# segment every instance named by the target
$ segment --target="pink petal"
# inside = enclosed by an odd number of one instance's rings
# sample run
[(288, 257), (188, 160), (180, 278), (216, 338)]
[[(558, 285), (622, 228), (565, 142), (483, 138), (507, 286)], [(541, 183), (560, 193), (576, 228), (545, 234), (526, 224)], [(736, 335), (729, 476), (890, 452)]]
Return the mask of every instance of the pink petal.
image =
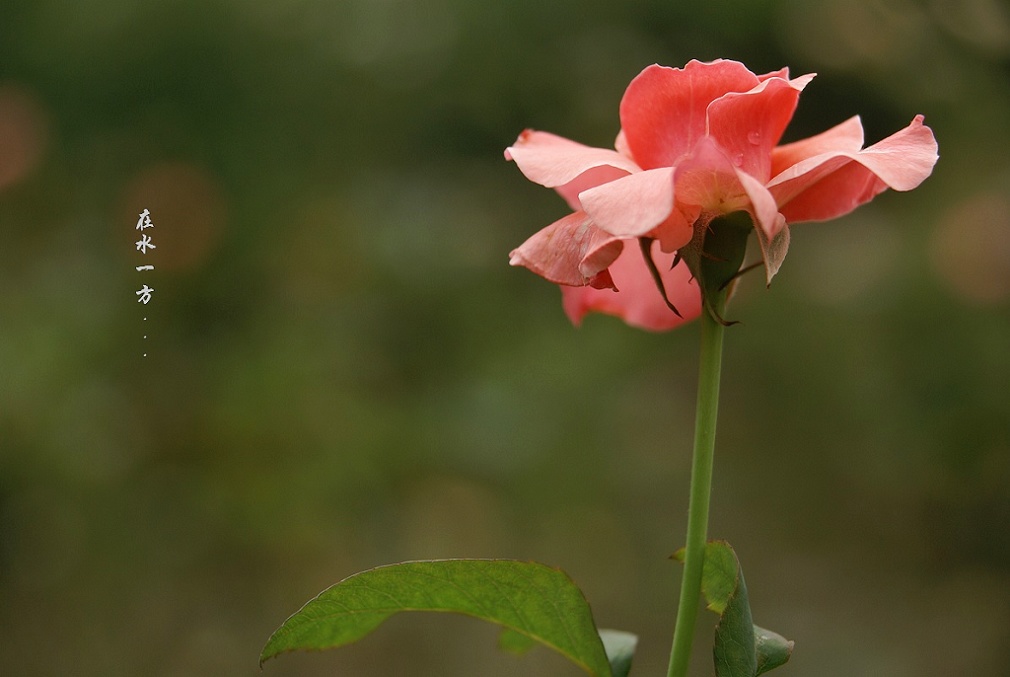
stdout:
[(678, 317), (666, 305), (660, 292), (648, 270), (637, 242), (628, 242), (621, 254), (609, 269), (620, 292), (582, 287), (562, 287), (564, 310), (577, 327), (587, 313), (596, 312), (617, 316), (630, 325), (654, 331), (662, 331), (674, 328), (697, 317), (701, 311), (701, 301), (699, 289), (683, 261), (670, 271), (672, 256), (653, 250), (654, 259), (662, 275), (668, 297), (684, 317)]
[(789, 222), (826, 220), (846, 214), (888, 188), (905, 191), (913, 189), (929, 176), (938, 158), (936, 141), (931, 130), (922, 124), (922, 115), (916, 117), (908, 127), (859, 152), (831, 151), (804, 160), (772, 179), (768, 186), (781, 208), (781, 212)]
[(868, 202), (887, 189), (887, 185), (867, 169), (852, 161), (842, 162), (836, 157), (834, 162), (827, 163), (819, 169), (831, 168), (822, 179), (816, 177), (825, 172), (814, 172), (797, 180), (791, 188), (802, 187), (801, 192), (784, 204), (780, 211), (789, 223), (829, 220), (847, 214), (859, 206)]
[(810, 74), (790, 81), (777, 78), (766, 79), (748, 92), (727, 94), (712, 102), (708, 109), (708, 132), (733, 161), (734, 165), (765, 183), (771, 175), (771, 154), (794, 113), (800, 93), (814, 76)]
[(671, 253), (689, 243), (694, 233), (694, 224), (700, 216), (702, 210), (699, 206), (689, 205), (678, 205), (669, 217), (646, 236), (658, 239), (662, 252)]
[(582, 211), (583, 207), (579, 199), (579, 194), (587, 190), (629, 175), (626, 171), (609, 166), (600, 166), (587, 170), (571, 181), (554, 189), (564, 198), (573, 211)]
[(675, 171), (675, 192), (678, 205), (698, 205), (705, 211), (716, 213), (729, 213), (749, 206), (749, 200), (738, 176), (738, 170), (712, 138), (703, 136), (696, 144), (691, 153), (678, 164)]
[(632, 157), (630, 149), (628, 146), (625, 133), (622, 128), (619, 132), (615, 140), (615, 149), (620, 153), (630, 158)]
[[(594, 224), (615, 236), (630, 238), (642, 236), (663, 223), (670, 215), (674, 207), (673, 168), (661, 168), (635, 173), (582, 192), (579, 196), (582, 208), (592, 217)], [(690, 239), (690, 232), (685, 243)]]
[(808, 159), (827, 153), (839, 152), (846, 153), (855, 153), (862, 149), (864, 141), (863, 130), (859, 116), (855, 116), (820, 134), (795, 142), (776, 147), (772, 152), (772, 176), (776, 177), (787, 169)]
[(510, 254), (510, 265), (526, 267), (535, 273), (556, 284), (581, 286), (588, 285), (612, 287), (613, 283), (609, 276), (601, 275), (618, 256), (623, 246), (622, 241), (595, 227), (589, 217), (583, 212), (576, 212), (565, 217), (540, 230)]
[(931, 173), (934, 166), (938, 159), (938, 146), (931, 129), (923, 124), (924, 116), (918, 114), (908, 127), (886, 138), (862, 151), (856, 158), (858, 162), (874, 173), (890, 187), (898, 191), (909, 191), (921, 184)]
[(773, 78), (779, 78), (787, 80), (789, 79), (789, 67), (783, 67), (782, 69), (757, 76), (759, 81), (764, 81)]
[(751, 204), (750, 211), (760, 229), (766, 238), (774, 239), (785, 225), (785, 221), (779, 212), (775, 199), (767, 188), (759, 181), (745, 172), (738, 170), (737, 177), (746, 192)]
[(774, 239), (785, 225), (774, 197), (762, 182), (735, 166), (711, 138), (703, 138), (697, 145), (692, 155), (676, 168), (675, 189), (679, 203), (699, 204), (704, 211), (716, 214), (727, 214), (741, 210), (748, 211), (767, 239)]
[(691, 61), (682, 70), (654, 65), (642, 71), (629, 85), (620, 104), (621, 127), (632, 156), (641, 167), (646, 169), (673, 165), (684, 155), (689, 153), (697, 140), (706, 133), (706, 110), (711, 102), (729, 92), (746, 92), (758, 84), (758, 78), (742, 64), (732, 61), (721, 60), (710, 63)]
[(575, 180), (584, 173), (595, 168), (610, 167), (625, 174), (640, 171), (639, 167), (627, 157), (616, 151), (591, 147), (545, 132), (526, 130), (518, 138), (514, 145), (505, 150), (505, 159), (514, 160), (525, 176), (535, 183), (552, 188), (562, 186)]

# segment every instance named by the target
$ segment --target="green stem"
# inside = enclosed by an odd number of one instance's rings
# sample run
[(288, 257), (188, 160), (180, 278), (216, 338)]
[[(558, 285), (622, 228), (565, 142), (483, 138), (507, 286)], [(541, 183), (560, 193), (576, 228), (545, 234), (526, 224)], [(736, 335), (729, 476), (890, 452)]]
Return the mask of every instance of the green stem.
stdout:
[(700, 364), (687, 533), (681, 590), (668, 673), (668, 677), (686, 677), (700, 598), (703, 562), (706, 542), (713, 466), (724, 326), (713, 317), (713, 313), (721, 317), (725, 306), (726, 292), (713, 295), (711, 312), (704, 308), (701, 315), (701, 343)]

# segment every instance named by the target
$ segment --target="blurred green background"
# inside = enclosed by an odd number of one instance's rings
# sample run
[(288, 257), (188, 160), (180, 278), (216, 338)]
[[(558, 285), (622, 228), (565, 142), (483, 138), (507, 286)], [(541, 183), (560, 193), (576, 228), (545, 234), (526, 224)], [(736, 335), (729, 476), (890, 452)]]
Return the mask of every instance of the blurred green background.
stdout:
[[(0, 671), (9, 675), (135, 676), (256, 675), (258, 651), (275, 627), (318, 591), (355, 571), (403, 559), (461, 556), (530, 558), (562, 567), (585, 589), (599, 623), (642, 635), (633, 675), (659, 675), (665, 668), (680, 568), (666, 559), (683, 541), (697, 355), (697, 325), (655, 336), (597, 316), (572, 329), (553, 285), (507, 265), (509, 250), (568, 210), (554, 193), (529, 183), (501, 152), (527, 126), (599, 146), (612, 144), (624, 86), (647, 64), (729, 57), (763, 73), (788, 64), (795, 75), (816, 70), (785, 140), (808, 136), (860, 112), (872, 143), (923, 113), (939, 139), (941, 159), (932, 177), (912, 194), (887, 193), (839, 222), (795, 227), (791, 252), (770, 291), (753, 275), (733, 303), (727, 345), (711, 533), (734, 543), (746, 569), (756, 621), (798, 641), (793, 661), (776, 675), (1010, 675), (1010, 10), (1001, 0), (818, 0), (713, 2), (565, 0), (219, 0), (162, 2), (7, 0), (0, 12)], [(577, 669), (543, 648), (521, 659), (496, 651), (494, 629), (468, 619), (414, 615), (395, 619), (358, 645), (334, 652), (285, 656), (266, 665), (264, 675), (578, 675)], [(135, 252), (137, 213), (153, 215), (155, 252)], [(699, 628), (696, 674), (708, 674), (712, 616)], [(142, 282), (156, 288), (149, 306), (135, 302)]]

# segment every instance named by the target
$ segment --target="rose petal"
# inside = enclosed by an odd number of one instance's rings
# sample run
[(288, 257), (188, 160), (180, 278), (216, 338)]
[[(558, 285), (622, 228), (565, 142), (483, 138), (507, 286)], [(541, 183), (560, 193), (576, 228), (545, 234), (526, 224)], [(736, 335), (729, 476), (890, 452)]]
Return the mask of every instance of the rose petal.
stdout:
[(614, 235), (624, 238), (640, 237), (644, 235), (665, 221), (674, 209), (673, 168), (661, 168), (631, 174), (583, 192), (578, 196), (583, 209), (590, 215), (597, 226)]
[(779, 78), (766, 79), (748, 92), (727, 94), (712, 102), (708, 108), (708, 133), (728, 155), (737, 167), (765, 183), (771, 175), (771, 154), (792, 117), (802, 90), (814, 78), (812, 73), (790, 81)]
[(684, 158), (675, 169), (674, 189), (678, 205), (698, 205), (705, 211), (716, 213), (727, 213), (745, 208), (749, 205), (749, 200), (737, 174), (738, 170), (727, 156), (711, 137), (702, 137), (696, 144), (690, 155)]
[(913, 119), (908, 127), (859, 152), (832, 151), (805, 160), (781, 173), (769, 182), (768, 186), (780, 206), (780, 210), (789, 222), (826, 220), (846, 214), (888, 188), (905, 191), (913, 189), (929, 176), (938, 158), (936, 141), (931, 130), (922, 124), (924, 118), (920, 115)]
[(855, 159), (882, 180), (890, 187), (898, 191), (909, 191), (921, 184), (931, 173), (934, 166), (938, 159), (938, 146), (932, 130), (923, 124), (924, 116), (917, 114), (910, 125), (862, 151)]
[(585, 212), (575, 212), (553, 223), (539, 231), (510, 253), (510, 265), (526, 267), (551, 282), (563, 285), (603, 285), (610, 288), (613, 284), (609, 277), (604, 278), (599, 276), (617, 258), (623, 246), (622, 241), (594, 226)]
[(711, 102), (729, 92), (746, 92), (758, 84), (758, 78), (742, 64), (734, 61), (720, 60), (710, 63), (691, 61), (682, 70), (654, 65), (642, 71), (629, 85), (620, 104), (620, 120), (627, 144), (635, 161), (644, 169), (675, 165), (681, 157), (690, 152), (697, 140), (706, 133), (706, 109)]
[(526, 177), (538, 184), (551, 188), (563, 186), (577, 179), (582, 174), (597, 167), (610, 167), (626, 174), (639, 171), (639, 167), (630, 159), (617, 151), (591, 147), (545, 132), (526, 130), (518, 138), (514, 145), (506, 149), (504, 157), (515, 162)]
[(631, 151), (627, 144), (626, 136), (622, 128), (619, 132), (615, 140), (615, 149), (620, 153), (628, 158), (632, 158)]
[(677, 205), (669, 217), (646, 236), (659, 240), (662, 252), (672, 253), (687, 244), (694, 235), (694, 224), (699, 217), (702, 210), (700, 206), (692, 205)]
[(772, 176), (777, 178), (784, 171), (808, 159), (827, 153), (839, 152), (844, 153), (855, 153), (861, 151), (864, 141), (863, 130), (859, 116), (855, 116), (820, 134), (774, 148), (772, 152)]
[(888, 185), (865, 168), (851, 160), (846, 162), (832, 162), (829, 166), (833, 169), (822, 178), (811, 180), (807, 177), (797, 180), (804, 190), (781, 206), (781, 212), (788, 222), (793, 224), (805, 221), (822, 221), (845, 215), (859, 206), (868, 202), (887, 189)]
[(783, 67), (782, 69), (757, 76), (759, 81), (764, 81), (773, 78), (779, 78), (787, 80), (789, 79), (789, 67)]
[(780, 213), (774, 197), (766, 187), (759, 181), (745, 172), (737, 170), (737, 177), (746, 192), (751, 204), (751, 213), (760, 229), (766, 238), (773, 239), (785, 225), (785, 221)]
[(570, 182), (555, 188), (558, 193), (564, 198), (573, 211), (584, 211), (579, 198), (579, 193), (629, 175), (626, 171), (609, 166), (601, 166), (589, 169)]
[(701, 311), (701, 300), (698, 286), (683, 261), (671, 270), (672, 255), (660, 253), (653, 248), (654, 259), (663, 279), (667, 295), (683, 317), (679, 317), (668, 308), (645, 263), (640, 247), (634, 242), (629, 241), (617, 259), (609, 268), (619, 292), (584, 287), (562, 287), (564, 310), (577, 327), (587, 313), (596, 312), (617, 316), (630, 325), (654, 331), (668, 330), (697, 318)]

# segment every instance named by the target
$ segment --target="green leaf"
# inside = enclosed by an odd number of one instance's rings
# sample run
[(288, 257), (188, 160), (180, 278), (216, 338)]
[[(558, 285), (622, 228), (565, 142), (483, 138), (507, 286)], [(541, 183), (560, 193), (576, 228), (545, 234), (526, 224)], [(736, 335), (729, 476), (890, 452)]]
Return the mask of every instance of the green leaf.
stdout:
[[(721, 541), (713, 541), (706, 545), (702, 579), (702, 589), (710, 609), (719, 614), (720, 618), (716, 631), (714, 654), (717, 677), (755, 677), (787, 662), (794, 644), (778, 634), (753, 625), (744, 577), (735, 553), (729, 544)], [(682, 560), (682, 550), (674, 556)]]
[[(757, 657), (755, 635), (745, 584), (735, 554), (727, 543), (708, 543), (706, 550), (706, 565), (703, 570), (703, 593), (706, 589), (724, 592), (729, 586), (731, 594), (717, 601), (723, 606), (716, 629), (714, 656), (717, 677), (754, 677), (757, 673)], [(716, 566), (707, 566), (710, 558), (715, 562)]]
[(536, 641), (524, 634), (509, 628), (503, 628), (498, 637), (498, 647), (504, 651), (517, 655), (524, 655), (536, 645)]
[(380, 567), (353, 575), (324, 591), (287, 620), (269, 639), (261, 654), (260, 663), (285, 652), (302, 649), (327, 649), (349, 644), (369, 634), (388, 618), (402, 611), (431, 611), (460, 613), (495, 623), (556, 650), (595, 677), (612, 677), (610, 665), (587, 602), (579, 589), (564, 572), (541, 564), (506, 560), (440, 560), (408, 562)]
[(723, 547), (717, 547), (719, 543), (708, 543), (706, 547), (702, 581), (702, 591), (708, 603), (708, 608), (718, 614), (723, 615), (727, 607), (733, 599), (737, 591), (739, 576), (739, 566), (735, 554), (729, 546)]
[(630, 671), (631, 664), (639, 637), (631, 633), (615, 630), (603, 629), (599, 631), (611, 668), (614, 677), (627, 677)]
[(786, 663), (790, 656), (794, 645), (792, 641), (786, 640), (783, 636), (755, 625), (755, 641), (758, 657), (757, 676)]

